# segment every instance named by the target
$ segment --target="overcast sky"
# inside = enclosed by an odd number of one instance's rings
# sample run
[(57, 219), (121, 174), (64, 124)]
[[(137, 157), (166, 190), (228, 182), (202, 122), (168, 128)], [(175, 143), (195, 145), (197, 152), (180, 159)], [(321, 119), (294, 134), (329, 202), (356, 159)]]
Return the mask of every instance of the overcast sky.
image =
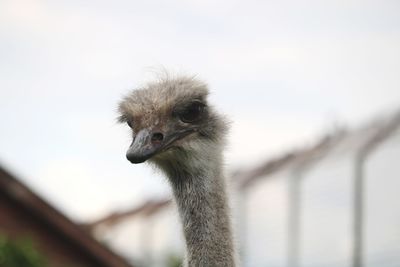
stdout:
[(308, 143), (337, 123), (355, 125), (382, 112), (400, 108), (400, 1), (392, 1), (213, 1), (209, 0), (195, 1), (121, 1), (76, 1), (0, 0), (0, 164), (10, 170), (56, 206), (76, 220), (91, 220), (116, 208), (130, 207), (149, 197), (168, 193), (168, 187), (164, 179), (145, 165), (132, 165), (124, 158), (129, 141), (128, 128), (115, 123), (117, 103), (123, 94), (151, 79), (155, 71), (165, 68), (176, 73), (195, 74), (208, 83), (212, 92), (211, 102), (233, 121), (226, 166), (231, 170), (244, 166), (249, 166), (296, 146)]

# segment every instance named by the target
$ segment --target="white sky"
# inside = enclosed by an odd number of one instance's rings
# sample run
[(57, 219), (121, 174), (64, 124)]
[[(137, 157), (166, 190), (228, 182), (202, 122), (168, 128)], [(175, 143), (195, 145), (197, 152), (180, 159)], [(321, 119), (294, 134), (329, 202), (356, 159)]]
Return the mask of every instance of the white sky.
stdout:
[(162, 66), (175, 72), (194, 74), (208, 82), (213, 93), (211, 101), (233, 121), (227, 160), (228, 169), (251, 165), (294, 146), (310, 142), (338, 121), (353, 125), (381, 112), (400, 106), (400, 1), (235, 1), (156, 1), (74, 1), (0, 0), (0, 164), (11, 170), (52, 203), (76, 220), (93, 219), (113, 209), (133, 206), (148, 197), (168, 192), (167, 183), (145, 165), (130, 165), (125, 158), (125, 151), (130, 141), (127, 127), (115, 124), (117, 102), (124, 93), (150, 79), (154, 70)]

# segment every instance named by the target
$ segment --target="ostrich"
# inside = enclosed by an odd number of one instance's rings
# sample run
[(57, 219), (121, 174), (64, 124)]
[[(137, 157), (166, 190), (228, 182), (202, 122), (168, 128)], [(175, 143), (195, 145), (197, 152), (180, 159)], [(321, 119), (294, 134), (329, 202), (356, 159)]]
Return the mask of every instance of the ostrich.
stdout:
[(208, 90), (206, 84), (192, 77), (183, 77), (166, 78), (158, 80), (132, 92), (122, 99), (119, 105), (119, 121), (128, 124), (132, 131), (133, 140), (126, 154), (127, 159), (132, 163), (141, 163), (146, 161), (160, 169), (166, 176), (171, 186), (181, 221), (186, 245), (186, 253), (184, 266), (195, 267), (236, 267), (236, 256), (232, 233), (224, 179), (222, 151), (228, 126), (224, 118), (216, 112), (207, 102)]

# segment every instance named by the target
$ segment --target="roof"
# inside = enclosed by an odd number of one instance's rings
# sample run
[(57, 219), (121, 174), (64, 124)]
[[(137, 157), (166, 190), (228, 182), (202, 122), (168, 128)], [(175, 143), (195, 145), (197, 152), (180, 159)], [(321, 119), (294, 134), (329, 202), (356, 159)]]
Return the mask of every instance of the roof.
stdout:
[(72, 243), (79, 250), (104, 265), (101, 266), (124, 267), (133, 267), (130, 264), (94, 239), (81, 227), (74, 223), (44, 200), (19, 181), (12, 175), (0, 166), (0, 194), (7, 196), (11, 200), (16, 202), (36, 220), (45, 226), (50, 231), (57, 233), (58, 236), (62, 237), (63, 241)]

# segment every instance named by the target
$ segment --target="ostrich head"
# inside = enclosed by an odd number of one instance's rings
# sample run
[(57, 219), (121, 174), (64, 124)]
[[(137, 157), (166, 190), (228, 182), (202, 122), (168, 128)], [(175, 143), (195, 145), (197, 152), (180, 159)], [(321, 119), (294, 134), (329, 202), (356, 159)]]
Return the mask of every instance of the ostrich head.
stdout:
[(225, 120), (210, 107), (207, 102), (208, 90), (206, 84), (192, 77), (178, 77), (164, 79), (151, 83), (130, 93), (120, 102), (119, 107), (120, 116), (118, 121), (127, 123), (132, 131), (133, 140), (126, 154), (128, 160), (133, 163), (141, 163), (147, 160), (157, 165), (163, 169), (171, 169), (178, 164), (181, 170), (189, 161), (190, 163), (213, 160), (213, 151), (220, 150), (227, 128)]
[(171, 183), (174, 195), (182, 222), (187, 248), (187, 258), (185, 266), (208, 266), (235, 267), (235, 251), (231, 231), (225, 192), (225, 183), (223, 174), (222, 151), (227, 125), (224, 119), (207, 102), (208, 89), (206, 85), (197, 79), (186, 77), (177, 77), (157, 81), (133, 91), (119, 103), (120, 121), (128, 124), (131, 129), (133, 139), (126, 155), (128, 160), (133, 163), (141, 163), (147, 161), (154, 164), (159, 168), (163, 170)]

